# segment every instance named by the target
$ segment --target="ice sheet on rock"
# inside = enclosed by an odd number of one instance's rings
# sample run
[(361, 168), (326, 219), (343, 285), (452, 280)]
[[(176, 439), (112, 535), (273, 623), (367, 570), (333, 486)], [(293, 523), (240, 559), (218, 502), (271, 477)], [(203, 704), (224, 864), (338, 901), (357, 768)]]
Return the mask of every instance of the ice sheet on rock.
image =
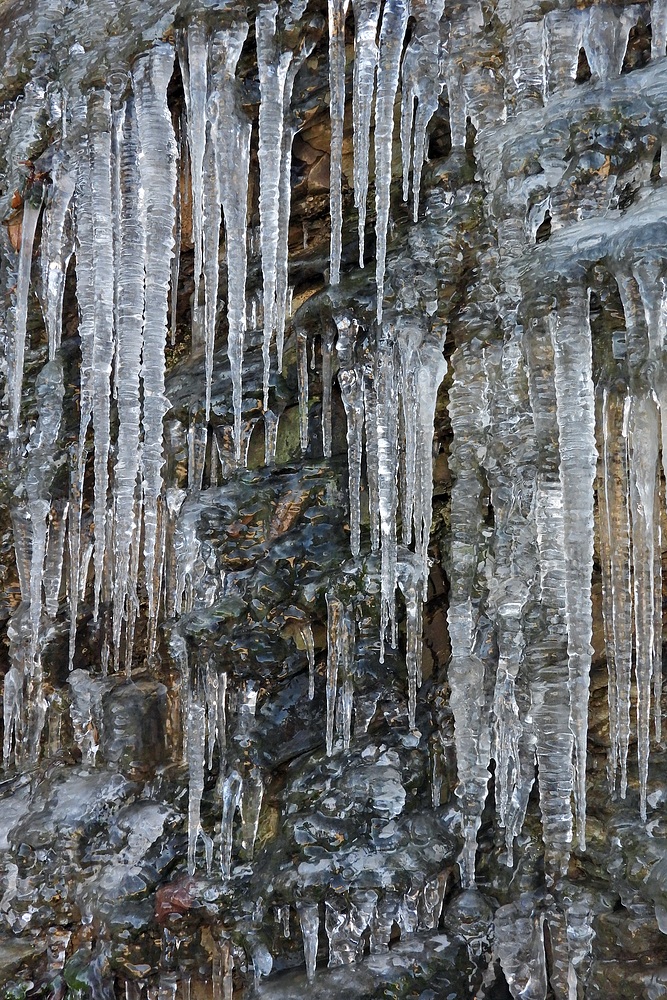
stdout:
[(142, 419), (143, 437), (142, 463), (144, 522), (144, 566), (148, 603), (149, 636), (154, 640), (158, 609), (155, 575), (160, 579), (162, 555), (157, 548), (158, 514), (163, 484), (163, 419), (168, 407), (165, 391), (165, 351), (171, 259), (174, 252), (175, 193), (177, 152), (172, 122), (166, 99), (166, 90), (173, 68), (174, 51), (170, 45), (160, 43), (134, 63), (133, 78), (139, 137), (142, 153), (140, 161), (141, 181), (145, 193), (144, 222), (146, 237), (145, 284), (146, 288), (142, 359), (143, 411)]
[(387, 234), (389, 222), (394, 121), (394, 106), (399, 80), (400, 63), (409, 13), (409, 0), (386, 0), (383, 12), (380, 36), (375, 107), (374, 153), (375, 157), (376, 248), (377, 323), (382, 323)]
[(417, 223), (422, 171), (426, 149), (426, 134), (429, 123), (438, 106), (440, 95), (444, 85), (444, 77), (441, 72), (440, 43), (440, 23), (444, 10), (444, 0), (412, 0), (411, 13), (415, 20), (413, 32), (404, 54), (401, 72), (402, 100), (400, 133), (402, 156), (403, 184), (403, 200), (407, 202), (410, 188), (410, 169), (412, 169), (412, 186), (413, 220)]
[(369, 164), (370, 130), (373, 99), (375, 91), (375, 77), (379, 54), (377, 33), (380, 13), (380, 0), (352, 0), (355, 23), (353, 95), (354, 200), (358, 213), (359, 253), (359, 267), (364, 268), (365, 227), (369, 179)]

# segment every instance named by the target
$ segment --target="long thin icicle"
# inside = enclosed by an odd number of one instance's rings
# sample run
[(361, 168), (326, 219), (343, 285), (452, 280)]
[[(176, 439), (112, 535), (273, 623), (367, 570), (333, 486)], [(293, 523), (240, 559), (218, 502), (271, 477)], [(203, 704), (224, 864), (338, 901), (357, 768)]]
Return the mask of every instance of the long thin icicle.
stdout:
[(352, 0), (355, 22), (355, 52), (353, 86), (353, 141), (354, 163), (354, 199), (358, 214), (359, 252), (359, 267), (364, 268), (365, 230), (369, 176), (369, 155), (371, 118), (378, 53), (377, 35), (381, 0)]
[(251, 125), (241, 108), (235, 76), (236, 67), (248, 32), (248, 23), (240, 22), (230, 29), (216, 33), (211, 41), (212, 84), (218, 103), (218, 171), (226, 237), (227, 285), (228, 354), (232, 378), (232, 393), (234, 417), (234, 453), (237, 464), (241, 462), (242, 376), (245, 332), (246, 328), (246, 286), (247, 264), (246, 234)]
[(350, 0), (328, 0), (330, 113), (331, 127), (330, 158), (330, 201), (331, 223), (330, 258), (330, 282), (333, 286), (339, 283), (340, 273), (342, 229), (342, 155), (345, 100), (345, 19)]
[(389, 220), (394, 122), (394, 106), (398, 87), (400, 63), (409, 12), (409, 0), (387, 0), (384, 8), (381, 28), (375, 112), (375, 129), (374, 138), (375, 160), (376, 248), (377, 323), (382, 323), (387, 233)]
[(9, 436), (16, 440), (19, 430), (25, 352), (28, 300), (33, 245), (37, 224), (41, 210), (41, 197), (38, 203), (34, 203), (28, 198), (24, 204), (21, 231), (21, 242), (17, 269), (14, 332), (11, 348), (8, 375), (9, 417)]

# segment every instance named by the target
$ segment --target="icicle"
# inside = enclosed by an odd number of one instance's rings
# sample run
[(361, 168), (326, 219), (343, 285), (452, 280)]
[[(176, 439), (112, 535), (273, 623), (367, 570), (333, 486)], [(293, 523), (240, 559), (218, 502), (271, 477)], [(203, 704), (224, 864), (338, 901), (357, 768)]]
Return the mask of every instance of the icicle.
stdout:
[(315, 690), (315, 656), (313, 632), (310, 623), (308, 622), (300, 626), (300, 629), (307, 652), (309, 668), (309, 700), (313, 701)]
[(68, 507), (66, 503), (64, 508), (52, 509), (50, 513), (47, 548), (44, 572), (44, 592), (45, 608), (50, 619), (54, 620), (57, 616), (64, 561), (64, 548), (66, 532)]
[(387, 0), (384, 8), (381, 28), (375, 113), (374, 149), (375, 153), (376, 256), (377, 318), (378, 325), (382, 322), (387, 232), (389, 219), (394, 116), (394, 106), (399, 79), (399, 71), (404, 39), (408, 21), (409, 0)]
[[(114, 472), (114, 530), (113, 640), (116, 662), (119, 658), (123, 618), (129, 613), (128, 602), (136, 587), (136, 579), (129, 580), (133, 537), (137, 529), (136, 509), (139, 502), (137, 483), (140, 461), (140, 379), (144, 301), (144, 282), (145, 236), (143, 224), (143, 193), (139, 178), (137, 125), (133, 102), (129, 100), (125, 113), (120, 145), (120, 207), (119, 257), (117, 266), (118, 306), (116, 338), (117, 348), (116, 381), (115, 389), (118, 411), (118, 434)], [(131, 643), (128, 650), (131, 659)]]
[[(187, 114), (187, 132), (191, 177), (192, 203), (192, 221), (194, 252), (194, 300), (197, 305), (202, 274), (203, 262), (204, 162), (206, 141), (207, 62), (208, 50), (205, 26), (194, 22), (189, 25), (185, 38), (181, 40), (180, 66), (183, 79)], [(169, 143), (171, 147), (172, 129), (170, 119)]]
[(52, 169), (52, 184), (49, 198), (45, 208), (41, 241), (41, 257), (43, 312), (49, 345), (49, 359), (53, 359), (60, 346), (62, 330), (62, 309), (67, 269), (73, 248), (73, 240), (69, 230), (71, 226), (70, 207), (75, 189), (76, 171), (62, 153), (57, 156)]
[(459, 863), (463, 885), (467, 887), (474, 882), (476, 838), (486, 797), (489, 776), (490, 744), (489, 707), (486, 703), (484, 662), (473, 653), (475, 633), (472, 598), (482, 542), (482, 503), (484, 484), (480, 463), (486, 450), (486, 428), (489, 424), (488, 407), (488, 388), (483, 360), (475, 348), (465, 344), (454, 353), (454, 379), (450, 394), (449, 410), (453, 433), (450, 466), (454, 478), (451, 505), (452, 545), (452, 586), (448, 619), (452, 656), (449, 672), (450, 702), (454, 714), (456, 753), (459, 782), (456, 793), (462, 804), (464, 847)]
[(630, 506), (632, 517), (632, 539), (635, 634), (635, 670), (637, 686), (637, 727), (641, 818), (645, 821), (649, 751), (651, 702), (651, 686), (654, 654), (655, 576), (654, 525), (659, 432), (657, 407), (652, 393), (646, 392), (631, 399), (628, 420), (628, 440), (630, 459)]
[(188, 687), (187, 722), (187, 757), (189, 777), (188, 792), (188, 870), (191, 875), (196, 871), (196, 851), (199, 838), (203, 833), (201, 826), (201, 800), (203, 795), (206, 758), (205, 754), (206, 736), (206, 707), (205, 688), (199, 665), (195, 664), (192, 668), (192, 674)]
[(93, 313), (92, 392), (92, 412), (94, 435), (94, 473), (95, 483), (93, 516), (95, 545), (94, 558), (95, 575), (93, 621), (97, 621), (104, 573), (106, 552), (108, 478), (108, 464), (110, 445), (110, 417), (111, 371), (113, 360), (113, 240), (111, 190), (111, 117), (110, 94), (106, 92), (92, 95), (89, 110), (91, 169), (91, 195), (94, 207), (93, 284), (94, 292)]
[(563, 504), (566, 604), (568, 639), (569, 683), (571, 710), (570, 717), (575, 749), (575, 793), (577, 832), (580, 850), (585, 850), (586, 796), (586, 752), (588, 728), (588, 700), (592, 631), (591, 581), (593, 568), (594, 484), (597, 461), (595, 441), (595, 408), (592, 375), (592, 351), (588, 296), (586, 289), (571, 286), (555, 317), (551, 328), (554, 352), (554, 373), (560, 453), (560, 476)]
[(378, 900), (370, 922), (370, 954), (383, 954), (389, 951), (392, 929), (398, 918), (398, 898), (394, 893), (388, 892), (381, 896)]
[(317, 904), (298, 901), (296, 907), (299, 918), (303, 942), (307, 978), (309, 982), (313, 982), (316, 972), (319, 926), (319, 909)]
[(412, 0), (411, 11), (416, 18), (415, 27), (403, 59), (402, 74), (401, 142), (403, 174), (403, 200), (408, 201), (410, 164), (412, 160), (412, 183), (413, 219), (417, 223), (422, 169), (425, 157), (427, 127), (437, 108), (444, 81), (440, 73), (440, 23), (444, 10), (444, 0)]
[(602, 410), (602, 475), (600, 513), (601, 538), (608, 555), (606, 562), (608, 578), (604, 583), (609, 593), (607, 655), (612, 664), (612, 673), (615, 689), (610, 695), (610, 734), (613, 770), (617, 759), (620, 766), (620, 795), (625, 799), (627, 786), (627, 763), (630, 734), (630, 703), (633, 642), (629, 494), (629, 480), (626, 425), (626, 411), (629, 405), (629, 397), (604, 390)]
[(327, 628), (327, 651), (326, 686), (326, 751), (328, 756), (332, 755), (333, 749), (335, 714), (339, 665), (338, 656), (338, 638), (340, 631), (343, 606), (340, 600), (332, 594), (326, 595), (328, 617)]
[(364, 268), (365, 227), (369, 176), (369, 154), (371, 115), (375, 84), (375, 76), (378, 59), (377, 33), (380, 9), (380, 0), (352, 0), (355, 20), (355, 47), (353, 93), (353, 134), (355, 206), (358, 210), (359, 254), (359, 267)]
[(34, 205), (28, 198), (24, 203), (21, 230), (21, 243), (18, 263), (14, 315), (14, 330), (9, 359), (7, 378), (9, 403), (9, 436), (13, 439), (18, 438), (22, 395), (28, 302), (33, 244), (37, 224), (41, 210), (41, 200)]
[(204, 181), (204, 191), (202, 221), (203, 227), (203, 269), (205, 294), (204, 303), (205, 402), (204, 414), (207, 425), (210, 414), (218, 295), (219, 275), (219, 250), (221, 215), (221, 202), (217, 151), (219, 147), (217, 109), (212, 113), (214, 102), (209, 101), (209, 131), (206, 144), (203, 175)]
[(325, 322), (322, 330), (321, 341), (322, 365), (322, 436), (324, 457), (330, 458), (332, 445), (332, 412), (331, 407), (332, 371), (332, 356), (334, 340), (334, 332), (330, 324)]
[(240, 805), (242, 817), (241, 838), (242, 845), (248, 858), (252, 859), (258, 831), (261, 808), (264, 791), (264, 783), (261, 770), (257, 767), (253, 766), (243, 781), (242, 794)]
[(263, 361), (264, 365), (263, 388), (263, 407), (267, 410), (271, 367), (270, 360), (271, 343), (275, 331), (277, 350), (277, 370), (281, 372), (288, 288), (288, 244), (291, 186), (290, 182), (292, 147), (295, 128), (290, 115), (291, 94), (297, 72), (314, 47), (316, 38), (309, 33), (302, 37), (298, 51), (280, 53), (276, 42), (278, 5), (274, 2), (260, 8), (256, 22), (257, 50), (261, 98), (259, 116), (260, 212), (260, 233), (262, 253), (263, 299)]
[(260, 213), (260, 229), (262, 257), (264, 327), (263, 352), (264, 373), (263, 380), (263, 408), (268, 409), (271, 343), (276, 323), (276, 290), (279, 244), (281, 179), (285, 102), (285, 87), (292, 56), (291, 52), (277, 53), (276, 38), (278, 7), (275, 2), (260, 8), (256, 21), (257, 53), (261, 99), (259, 115)]
[(174, 251), (174, 200), (176, 184), (176, 144), (165, 92), (173, 69), (173, 50), (168, 44), (159, 44), (137, 61), (133, 70), (133, 78), (141, 149), (140, 170), (145, 195), (144, 220), (146, 236), (145, 283), (146, 292), (143, 337), (142, 376), (144, 393), (143, 408), (143, 440), (144, 562), (148, 604), (149, 627), (156, 623), (158, 609), (154, 581), (156, 565), (163, 557), (156, 551), (159, 498), (162, 490), (163, 442), (163, 417), (169, 406), (164, 391), (167, 313), (171, 258)]
[(299, 405), (300, 446), (302, 454), (306, 453), (309, 444), (308, 433), (309, 411), (309, 390), (307, 348), (308, 344), (307, 331), (299, 326), (297, 330), (297, 365)]
[(270, 409), (265, 411), (264, 415), (265, 435), (265, 453), (264, 460), (267, 467), (275, 464), (279, 421), (279, 414)]
[(240, 803), (243, 789), (243, 782), (241, 776), (234, 770), (224, 778), (222, 794), (223, 808), (221, 822), (221, 869), (223, 878), (229, 878), (231, 871), (231, 864), (233, 841), (233, 823), (235, 815)]
[[(251, 124), (241, 109), (235, 72), (248, 31), (248, 23), (240, 22), (230, 29), (214, 33), (211, 45), (211, 55), (213, 66), (212, 83), (218, 102), (218, 167), (226, 240), (227, 272), (227, 312), (228, 328), (227, 349), (232, 377), (232, 393), (234, 416), (234, 449), (236, 464), (241, 463), (241, 439), (242, 375), (246, 318), (246, 288), (247, 260), (246, 239), (248, 184), (250, 156)], [(219, 61), (220, 73), (215, 67)]]
[(330, 160), (330, 203), (331, 225), (330, 256), (330, 284), (337, 285), (340, 279), (341, 245), (342, 235), (342, 156), (345, 98), (345, 20), (350, 0), (328, 0), (330, 116), (331, 123)]
[(390, 626), (390, 643), (395, 647), (395, 599), (396, 577), (396, 539), (398, 440), (398, 409), (395, 364), (395, 350), (393, 332), (388, 328), (383, 328), (377, 344), (377, 361), (376, 388), (378, 404), (377, 432), (378, 440), (378, 487), (381, 539), (381, 638), (380, 662), (383, 662), (387, 627)]
[[(569, 726), (571, 708), (568, 687), (562, 674), (563, 665), (567, 660), (567, 565), (565, 553), (563, 494), (559, 469), (558, 428), (556, 417), (556, 394), (552, 374), (555, 366), (552, 341), (549, 335), (548, 321), (536, 316), (527, 344), (530, 397), (536, 434), (536, 444), (542, 455), (541, 468), (538, 472), (535, 502), (535, 518), (539, 555), (540, 577), (540, 600), (546, 626), (526, 632), (526, 643), (538, 766), (540, 802), (548, 879), (567, 869), (572, 835), (573, 735)], [(554, 307), (550, 298), (540, 305), (548, 312)]]
[(378, 438), (378, 408), (377, 403), (375, 358), (370, 344), (365, 344), (363, 351), (363, 366), (364, 380), (363, 385), (364, 405), (365, 442), (366, 448), (369, 515), (370, 519), (371, 551), (376, 552), (380, 550), (380, 530)]
[(351, 534), (350, 541), (352, 556), (358, 557), (360, 550), (360, 495), (364, 413), (363, 408), (363, 377), (355, 358), (358, 324), (347, 316), (335, 317), (338, 333), (336, 348), (339, 358), (339, 366), (338, 379), (347, 420), (348, 465), (349, 485), (350, 525)]
[(23, 704), (23, 680), (21, 674), (15, 666), (11, 666), (5, 675), (3, 695), (3, 762), (6, 769), (11, 761), (12, 744), (15, 749), (15, 756), (19, 756), (18, 752), (22, 736)]
[(421, 559), (411, 553), (403, 552), (398, 567), (397, 577), (400, 588), (405, 598), (406, 614), (406, 664), (408, 679), (408, 723), (410, 730), (416, 730), (416, 691), (421, 682), (422, 606), (423, 581)]

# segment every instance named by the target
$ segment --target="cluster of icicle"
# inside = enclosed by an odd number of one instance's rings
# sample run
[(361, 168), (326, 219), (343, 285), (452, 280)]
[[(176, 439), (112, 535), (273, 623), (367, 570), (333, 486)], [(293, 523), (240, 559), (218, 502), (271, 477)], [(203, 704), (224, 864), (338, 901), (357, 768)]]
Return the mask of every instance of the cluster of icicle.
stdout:
[[(555, 234), (551, 255), (528, 263), (546, 204), (536, 216), (530, 207), (532, 177), (506, 180), (502, 172), (502, 142), (513, 145), (534, 119), (518, 115), (502, 134), (495, 121), (479, 121), (478, 147), (483, 175), (494, 192), (499, 249), (485, 263), (503, 275), (504, 344), (483, 344), (484, 314), (495, 311), (494, 288), (480, 286), (466, 318), (469, 335), (454, 354), (449, 411), (452, 424), (452, 567), (449, 618), (452, 658), (449, 674), (466, 845), (460, 862), (465, 883), (474, 880), (476, 836), (486, 798), (491, 759), (495, 761), (496, 804), (511, 865), (514, 840), (521, 830), (537, 767), (547, 868), (551, 877), (566, 871), (573, 837), (573, 798), (578, 846), (585, 849), (588, 700), (593, 616), (591, 586), (597, 520), (609, 681), (610, 787), (626, 797), (631, 685), (636, 682), (640, 814), (646, 816), (651, 711), (656, 740), (660, 740), (662, 664), (661, 487), (665, 449), (663, 376), (665, 331), (663, 195), (659, 190), (623, 219), (608, 216), (616, 178), (589, 186), (585, 205), (566, 195), (549, 202)], [(579, 48), (584, 47), (596, 78), (619, 76), (630, 29), (639, 12), (598, 7), (552, 13), (516, 41), (515, 111), (554, 99), (556, 111), (576, 119), (576, 103), (556, 93), (573, 80)], [(615, 377), (594, 385), (589, 305), (591, 278), (581, 260), (602, 261), (618, 286), (626, 330), (614, 335)], [(653, 3), (652, 57), (665, 56), (667, 6)], [(544, 152), (554, 171), (549, 183), (555, 188), (565, 168), (554, 151)], [(650, 186), (651, 161), (645, 159), (634, 168), (638, 183)], [(489, 644), (488, 621), (493, 622), (496, 651)], [(493, 510), (493, 528), (485, 520), (485, 504)]]

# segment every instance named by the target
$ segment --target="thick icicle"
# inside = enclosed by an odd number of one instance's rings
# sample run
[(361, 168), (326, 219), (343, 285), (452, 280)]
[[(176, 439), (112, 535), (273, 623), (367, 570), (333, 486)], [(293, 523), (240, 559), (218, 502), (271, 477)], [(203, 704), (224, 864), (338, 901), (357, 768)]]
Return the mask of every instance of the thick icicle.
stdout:
[(359, 217), (358, 221), (359, 243), (359, 266), (364, 268), (365, 227), (369, 178), (369, 154), (372, 105), (375, 87), (375, 76), (378, 59), (377, 35), (381, 0), (352, 0), (355, 22), (355, 49), (353, 91), (353, 141), (354, 163), (354, 198)]
[(330, 284), (337, 285), (340, 279), (341, 245), (342, 235), (342, 155), (345, 100), (345, 19), (350, 0), (328, 0), (330, 113), (331, 125), (330, 158), (330, 202), (331, 224), (330, 255)]
[(318, 904), (298, 901), (296, 907), (299, 918), (303, 942), (306, 971), (308, 981), (312, 983), (316, 972), (319, 925), (320, 921)]
[(248, 23), (240, 22), (229, 29), (215, 33), (211, 41), (212, 87), (217, 99), (218, 133), (218, 173), (225, 226), (227, 269), (227, 314), (228, 326), (227, 349), (232, 377), (232, 393), (234, 417), (234, 452), (237, 465), (242, 461), (241, 450), (242, 425), (241, 421), (243, 356), (246, 325), (246, 286), (247, 264), (246, 234), (251, 125), (241, 108), (235, 76), (236, 67), (248, 32)]
[(307, 354), (308, 342), (307, 332), (302, 327), (298, 327), (296, 332), (297, 338), (297, 368), (299, 403), (300, 446), (302, 454), (305, 454), (308, 448), (309, 391), (308, 362)]
[(231, 865), (233, 842), (233, 823), (236, 812), (239, 807), (243, 790), (243, 781), (237, 770), (233, 770), (224, 778), (222, 796), (223, 805), (220, 836), (221, 840), (221, 869), (223, 878), (228, 878), (231, 873)]
[(91, 190), (94, 208), (93, 284), (94, 292), (92, 373), (94, 448), (94, 473), (95, 485), (93, 518), (95, 545), (94, 559), (95, 577), (93, 617), (97, 620), (105, 568), (107, 531), (108, 467), (111, 431), (110, 424), (111, 371), (114, 351), (113, 330), (113, 238), (111, 192), (111, 109), (109, 92), (93, 95), (89, 111), (89, 124), (91, 132)]
[(403, 551), (398, 566), (398, 583), (405, 599), (406, 615), (406, 664), (408, 680), (408, 725), (411, 730), (416, 729), (416, 703), (417, 689), (421, 683), (422, 633), (422, 596), (423, 592), (422, 567), (420, 557), (410, 552)]
[[(120, 145), (120, 226), (117, 277), (118, 284), (116, 391), (119, 424), (114, 473), (114, 575), (113, 598), (113, 639), (116, 662), (119, 658), (123, 618), (129, 612), (128, 603), (136, 588), (136, 579), (129, 581), (133, 535), (137, 532), (136, 509), (139, 501), (137, 483), (140, 461), (140, 380), (144, 299), (144, 263), (146, 250), (143, 220), (143, 195), (139, 178), (137, 125), (133, 102), (129, 101), (126, 109)], [(126, 648), (131, 661), (131, 649), (129, 643)]]
[(560, 453), (560, 478), (563, 502), (566, 601), (571, 729), (574, 737), (575, 759), (575, 794), (577, 833), (580, 849), (585, 851), (586, 795), (586, 752), (588, 728), (588, 695), (592, 645), (592, 617), (591, 584), (593, 567), (594, 485), (597, 461), (591, 334), (588, 317), (588, 293), (584, 288), (572, 285), (555, 316), (551, 329), (554, 352), (554, 373)]
[(204, 345), (205, 367), (205, 405), (204, 409), (205, 425), (207, 425), (210, 416), (212, 380), (218, 298), (219, 272), (219, 249), (221, 218), (221, 206), (218, 157), (219, 142), (217, 113), (209, 115), (209, 126), (204, 159), (204, 192), (202, 217), (203, 233), (203, 270), (205, 294), (204, 299)]
[(327, 718), (326, 725), (326, 747), (328, 756), (332, 756), (338, 696), (338, 683), (342, 681), (340, 691), (340, 710), (343, 714), (338, 716), (338, 725), (342, 731), (345, 750), (349, 746), (351, 713), (352, 707), (352, 669), (355, 645), (355, 622), (353, 612), (345, 606), (339, 597), (329, 592), (326, 597), (328, 615), (327, 626), (327, 658), (326, 691)]
[(163, 417), (169, 407), (164, 390), (168, 298), (171, 260), (174, 250), (176, 167), (177, 152), (171, 117), (167, 104), (166, 91), (173, 68), (173, 49), (168, 44), (160, 44), (136, 62), (133, 76), (139, 136), (142, 153), (140, 164), (142, 185), (145, 192), (144, 219), (146, 238), (145, 281), (146, 290), (143, 335), (142, 377), (144, 394), (142, 427), (144, 436), (142, 459), (144, 518), (144, 556), (145, 578), (148, 597), (149, 655), (153, 652), (158, 607), (155, 580), (156, 561), (162, 558), (156, 551), (159, 503), (162, 490), (163, 442)]
[(409, 0), (387, 0), (384, 8), (381, 28), (375, 113), (374, 149), (375, 155), (376, 250), (377, 323), (382, 323), (387, 233), (389, 221), (394, 121), (394, 106), (398, 87), (400, 63), (409, 12)]
[(401, 142), (403, 177), (403, 200), (407, 202), (409, 193), (409, 172), (412, 165), (412, 185), (413, 219), (417, 223), (422, 170), (425, 157), (427, 127), (437, 108), (445, 77), (440, 73), (440, 23), (444, 10), (444, 0), (412, 0), (411, 11), (415, 18), (415, 27), (403, 59), (402, 76)]

